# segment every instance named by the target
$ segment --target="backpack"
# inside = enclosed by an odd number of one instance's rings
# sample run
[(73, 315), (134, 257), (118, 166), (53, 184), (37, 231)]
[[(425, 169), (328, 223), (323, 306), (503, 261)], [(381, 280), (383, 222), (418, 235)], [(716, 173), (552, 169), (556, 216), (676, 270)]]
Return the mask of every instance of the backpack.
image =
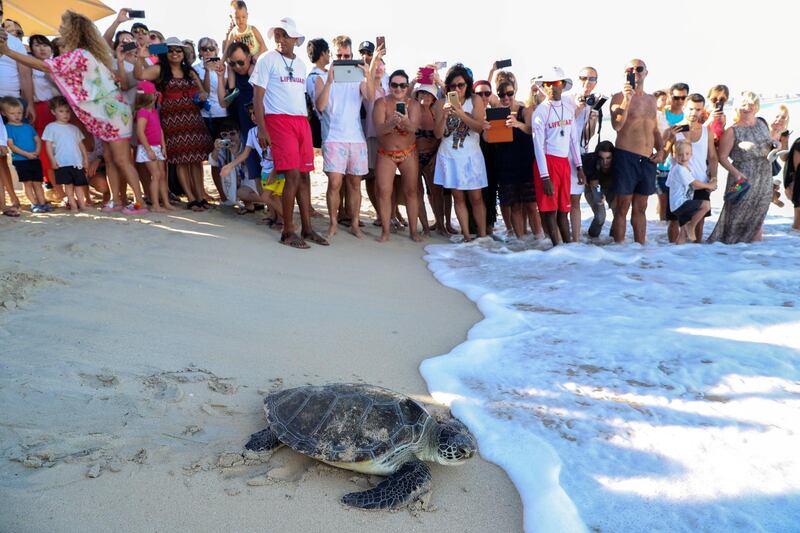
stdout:
[[(321, 148), (322, 146), (321, 122), (317, 113), (315, 110), (314, 105), (309, 94), (305, 93), (307, 111), (307, 115), (312, 135), (312, 143), (314, 148)], [(312, 73), (308, 77), (317, 76), (320, 74)]]

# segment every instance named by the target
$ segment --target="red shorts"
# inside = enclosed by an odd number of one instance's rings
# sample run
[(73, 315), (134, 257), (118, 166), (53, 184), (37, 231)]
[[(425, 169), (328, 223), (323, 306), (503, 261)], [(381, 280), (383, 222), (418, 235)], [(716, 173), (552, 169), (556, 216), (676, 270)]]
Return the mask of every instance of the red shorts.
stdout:
[(266, 128), (271, 140), (271, 148), (275, 170), (280, 172), (297, 169), (301, 172), (312, 172), (314, 168), (314, 152), (311, 132), (308, 119), (304, 116), (269, 114), (264, 116)]
[(534, 181), (537, 205), (540, 212), (551, 212), (556, 211), (568, 213), (570, 208), (571, 170), (568, 158), (546, 155), (546, 163), (550, 179), (552, 183), (554, 191), (553, 196), (547, 196), (544, 192), (543, 185), (543, 181), (540, 176), (538, 165), (534, 162)]

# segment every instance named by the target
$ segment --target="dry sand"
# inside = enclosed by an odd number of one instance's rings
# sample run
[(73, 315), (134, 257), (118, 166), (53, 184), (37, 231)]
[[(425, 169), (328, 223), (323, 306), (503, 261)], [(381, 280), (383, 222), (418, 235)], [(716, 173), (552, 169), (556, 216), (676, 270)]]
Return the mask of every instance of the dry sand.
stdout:
[[(423, 247), (398, 235), (387, 245), (357, 240), (340, 231), (332, 247), (298, 251), (277, 244), (277, 233), (255, 224), (253, 215), (239, 217), (226, 208), (200, 214), (185, 211), (132, 218), (99, 214), (68, 215), (61, 212), (0, 221), (0, 531), (373, 531), (510, 532), (522, 530), (520, 498), (502, 470), (478, 457), (459, 467), (432, 466), (434, 487), (427, 500), (401, 512), (367, 512), (343, 508), (338, 498), (377, 480), (329, 467), (282, 449), (273, 455), (241, 454), (248, 435), (264, 427), (261, 396), (274, 388), (339, 381), (365, 381), (431, 401), (417, 367), (423, 359), (450, 351), (481, 316), (463, 295), (439, 285), (424, 266)], [(319, 231), (327, 220), (315, 219)]]

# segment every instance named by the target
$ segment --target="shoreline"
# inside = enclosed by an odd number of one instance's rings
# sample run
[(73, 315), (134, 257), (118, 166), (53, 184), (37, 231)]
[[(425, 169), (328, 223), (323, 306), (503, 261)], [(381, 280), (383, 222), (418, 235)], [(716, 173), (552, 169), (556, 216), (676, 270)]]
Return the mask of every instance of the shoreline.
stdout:
[(388, 245), (354, 239), (341, 231), (331, 247), (299, 251), (278, 245), (275, 233), (223, 209), (204, 214), (152, 214), (139, 218), (102, 215), (40, 215), (2, 224), (2, 298), (9, 303), (0, 313), (4, 358), (0, 396), (7, 407), (2, 422), (4, 527), (18, 531), (55, 530), (176, 530), (263, 529), (265, 521), (279, 531), (336, 530), (359, 531), (416, 529), (450, 531), (522, 530), (522, 507), (519, 495), (503, 469), (478, 457), (456, 468), (434, 465), (431, 497), (410, 511), (372, 513), (345, 509), (337, 499), (347, 492), (369, 486), (367, 477), (321, 465), (283, 448), (268, 459), (236, 458), (249, 434), (263, 427), (262, 394), (276, 387), (337, 381), (362, 381), (387, 387), (432, 402), (418, 367), (424, 360), (450, 351), (482, 317), (466, 296), (437, 283), (424, 260), (425, 248), (397, 234)]

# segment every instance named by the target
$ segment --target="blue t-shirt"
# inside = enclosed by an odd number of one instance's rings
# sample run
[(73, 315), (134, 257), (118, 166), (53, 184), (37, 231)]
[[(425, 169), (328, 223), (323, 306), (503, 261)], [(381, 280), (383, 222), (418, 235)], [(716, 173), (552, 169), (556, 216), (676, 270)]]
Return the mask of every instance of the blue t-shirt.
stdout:
[[(36, 147), (36, 141), (37, 133), (33, 127), (29, 124), (25, 123), (17, 125), (7, 123), (6, 127), (8, 139), (12, 141), (17, 148), (29, 152), (33, 152)], [(24, 161), (29, 159), (18, 154), (12, 152), (12, 161)]]
[[(667, 124), (671, 127), (683, 121), (685, 114), (683, 113), (677, 114), (673, 114), (669, 109), (665, 109), (664, 113)], [(659, 164), (657, 167), (660, 170), (667, 172), (671, 169), (671, 157), (669, 154), (665, 159), (665, 161)]]

